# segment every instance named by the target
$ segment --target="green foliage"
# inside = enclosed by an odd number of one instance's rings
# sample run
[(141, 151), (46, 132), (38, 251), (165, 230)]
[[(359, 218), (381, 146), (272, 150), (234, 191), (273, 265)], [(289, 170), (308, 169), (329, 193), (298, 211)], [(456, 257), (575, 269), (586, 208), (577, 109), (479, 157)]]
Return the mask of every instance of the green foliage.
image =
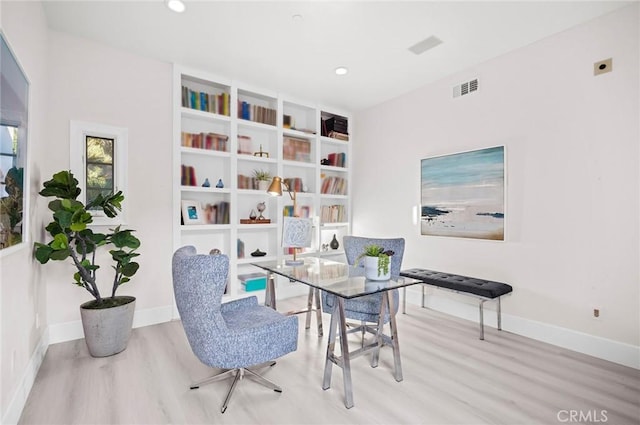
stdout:
[(254, 176), (257, 180), (262, 181), (267, 181), (271, 179), (272, 177), (269, 171), (265, 171), (265, 170), (260, 169), (258, 170), (254, 170)]
[(378, 257), (378, 276), (387, 274), (389, 271), (390, 261), (390, 257), (395, 253), (390, 250), (385, 250), (382, 246), (374, 244), (365, 246), (363, 251), (356, 259), (354, 265), (357, 266), (362, 259), (366, 256), (371, 257)]
[(7, 172), (4, 180), (5, 190), (9, 195), (0, 199), (0, 229), (4, 230), (5, 234), (4, 238), (0, 238), (5, 248), (22, 242), (22, 230), (20, 225), (23, 219), (23, 196), (24, 168), (11, 167)]
[(53, 221), (45, 227), (52, 238), (47, 244), (36, 242), (34, 256), (42, 265), (51, 260), (62, 261), (70, 258), (77, 270), (73, 275), (73, 283), (84, 288), (94, 296), (97, 304), (102, 305), (104, 300), (99, 291), (96, 281), (96, 273), (100, 266), (95, 262), (96, 251), (100, 246), (111, 245), (118, 249), (109, 250), (113, 262), (114, 276), (111, 297), (114, 297), (117, 289), (120, 285), (129, 281), (139, 268), (139, 264), (132, 259), (140, 255), (134, 251), (140, 247), (140, 240), (132, 234), (133, 230), (122, 230), (119, 225), (108, 233), (97, 233), (87, 226), (93, 222), (89, 208), (100, 209), (110, 218), (116, 217), (124, 199), (121, 191), (107, 196), (99, 195), (85, 205), (76, 199), (81, 193), (78, 182), (70, 171), (62, 171), (53, 175), (51, 180), (44, 182), (40, 195), (47, 197), (53, 196), (58, 198), (48, 203), (48, 207), (52, 212)]

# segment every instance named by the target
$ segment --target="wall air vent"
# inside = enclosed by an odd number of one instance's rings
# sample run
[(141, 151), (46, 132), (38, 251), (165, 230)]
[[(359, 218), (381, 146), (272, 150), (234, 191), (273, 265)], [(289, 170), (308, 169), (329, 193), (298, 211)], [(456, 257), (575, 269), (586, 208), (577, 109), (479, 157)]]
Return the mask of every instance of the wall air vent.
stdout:
[(454, 98), (466, 95), (474, 92), (478, 90), (479, 84), (477, 78), (467, 81), (453, 87), (453, 96)]

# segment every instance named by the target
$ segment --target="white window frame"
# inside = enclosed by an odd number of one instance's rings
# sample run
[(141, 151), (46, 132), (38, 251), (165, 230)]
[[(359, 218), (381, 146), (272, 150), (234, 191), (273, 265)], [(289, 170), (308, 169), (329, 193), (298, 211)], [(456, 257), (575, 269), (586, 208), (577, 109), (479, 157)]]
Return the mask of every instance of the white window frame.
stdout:
[(79, 182), (78, 186), (82, 191), (79, 198), (86, 206), (86, 136), (114, 139), (114, 192), (122, 191), (125, 197), (121, 210), (115, 218), (108, 218), (103, 211), (89, 211), (92, 215), (94, 222), (90, 225), (114, 226), (126, 224), (127, 218), (127, 173), (128, 129), (97, 123), (71, 120), (70, 125), (70, 168), (75, 177)]

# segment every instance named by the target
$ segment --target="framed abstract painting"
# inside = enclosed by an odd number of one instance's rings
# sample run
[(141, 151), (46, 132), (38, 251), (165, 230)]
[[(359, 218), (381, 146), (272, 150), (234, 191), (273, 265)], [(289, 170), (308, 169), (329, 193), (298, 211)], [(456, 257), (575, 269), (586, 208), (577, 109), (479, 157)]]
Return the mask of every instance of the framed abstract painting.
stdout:
[(504, 145), (476, 150), (421, 159), (421, 217), (420, 226), (422, 235), (496, 240), (503, 241), (505, 237), (505, 152)]

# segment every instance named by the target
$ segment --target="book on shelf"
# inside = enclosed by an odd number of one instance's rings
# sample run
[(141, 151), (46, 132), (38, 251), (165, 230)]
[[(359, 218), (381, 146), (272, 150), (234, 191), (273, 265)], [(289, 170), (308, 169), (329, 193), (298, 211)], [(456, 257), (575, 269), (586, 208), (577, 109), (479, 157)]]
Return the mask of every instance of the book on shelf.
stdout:
[(347, 181), (345, 178), (334, 176), (328, 176), (323, 179), (321, 187), (321, 194), (342, 195), (346, 195), (347, 187)]
[(346, 153), (342, 152), (337, 152), (339, 153), (329, 153), (327, 156), (328, 163), (325, 165), (340, 167), (345, 167), (346, 165)]
[(229, 206), (229, 202), (223, 201), (214, 204), (208, 203), (203, 206), (204, 214), (204, 220), (206, 224), (230, 224)]
[(181, 186), (197, 186), (197, 182), (195, 172), (195, 167), (182, 164), (181, 167)]
[(239, 135), (237, 136), (238, 144), (238, 154), (245, 154), (252, 155), (253, 153), (252, 140), (250, 136), (243, 135)]
[(305, 162), (310, 162), (311, 154), (311, 142), (305, 139), (290, 137), (283, 137), (283, 160), (289, 160)]
[(238, 100), (238, 118), (270, 125), (276, 125), (276, 110), (274, 109), (258, 105), (253, 105), (246, 101)]
[[(307, 218), (311, 217), (311, 207), (307, 205), (303, 205), (298, 207), (298, 217)], [(283, 207), (283, 216), (289, 217), (293, 217), (294, 215), (293, 209), (293, 205), (287, 205)]]
[(182, 96), (181, 103), (183, 107), (229, 116), (230, 114), (230, 106), (229, 108), (230, 97), (229, 93), (225, 92), (219, 93), (210, 93), (191, 90), (189, 87), (182, 85)]
[(200, 149), (228, 152), (228, 141), (229, 137), (226, 135), (209, 132), (210, 133), (193, 133), (181, 132), (181, 145), (185, 147), (199, 148)]
[(328, 134), (328, 137), (333, 138), (338, 140), (347, 141), (349, 140), (349, 138), (348, 134), (334, 131), (330, 131)]
[(331, 133), (341, 134), (346, 136), (347, 138), (342, 140), (348, 140), (348, 122), (347, 118), (338, 116), (334, 116), (330, 117), (326, 117), (321, 119), (321, 136), (332, 137)]
[(252, 272), (254, 273), (238, 274), (238, 278), (241, 282), (242, 286), (244, 287), (245, 291), (252, 291), (261, 290), (266, 288), (267, 278), (267, 274), (260, 272)]
[(283, 179), (283, 183), (292, 191), (299, 192), (297, 193), (303, 192), (303, 183), (302, 179), (297, 177), (292, 177), (294, 178), (287, 178)]
[(321, 210), (320, 217), (321, 223), (339, 223), (347, 221), (346, 214), (346, 207), (343, 205), (322, 205)]

